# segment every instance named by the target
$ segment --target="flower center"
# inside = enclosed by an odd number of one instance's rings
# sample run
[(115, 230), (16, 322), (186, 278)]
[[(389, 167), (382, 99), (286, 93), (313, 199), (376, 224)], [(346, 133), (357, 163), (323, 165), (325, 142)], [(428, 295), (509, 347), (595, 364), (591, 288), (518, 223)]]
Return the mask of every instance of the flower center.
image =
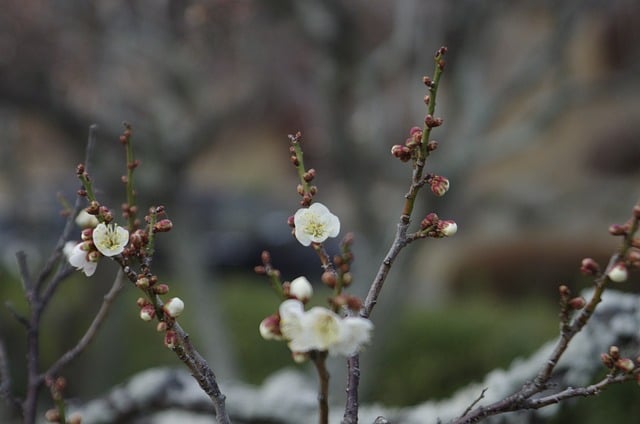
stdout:
[(105, 231), (104, 237), (99, 240), (100, 245), (102, 248), (110, 250), (118, 247), (123, 244), (123, 241), (119, 234), (116, 230), (116, 228), (113, 224), (109, 224), (106, 228), (106, 233)]
[(305, 228), (305, 232), (310, 235), (314, 237), (322, 237), (325, 232), (325, 224), (320, 221), (316, 215), (309, 216), (309, 220)]

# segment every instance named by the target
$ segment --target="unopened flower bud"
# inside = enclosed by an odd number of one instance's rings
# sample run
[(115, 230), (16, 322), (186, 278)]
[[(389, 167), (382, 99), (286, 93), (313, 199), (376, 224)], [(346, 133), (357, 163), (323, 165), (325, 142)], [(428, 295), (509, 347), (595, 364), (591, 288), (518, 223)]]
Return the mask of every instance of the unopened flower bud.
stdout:
[(394, 145), (391, 149), (391, 154), (395, 157), (399, 159), (404, 162), (407, 162), (410, 158), (411, 160), (411, 150), (409, 147), (401, 145)]
[(619, 262), (611, 268), (607, 274), (607, 276), (611, 281), (620, 283), (626, 281), (628, 277), (628, 272), (626, 267), (623, 262)]
[(177, 346), (178, 340), (177, 334), (173, 330), (169, 330), (165, 332), (164, 342), (165, 346), (172, 350)]
[(619, 348), (618, 346), (610, 346), (609, 351), (609, 355), (615, 360), (619, 359), (620, 355)]
[(144, 306), (140, 309), (140, 318), (144, 321), (152, 321), (155, 316), (155, 309), (153, 305), (149, 304)]
[(85, 167), (83, 163), (79, 163), (76, 168), (76, 171), (77, 175), (82, 175), (85, 171)]
[(266, 265), (270, 263), (271, 261), (271, 257), (269, 252), (265, 250), (266, 251), (262, 251), (261, 256), (261, 260), (264, 265)]
[(562, 297), (566, 297), (570, 296), (571, 292), (569, 288), (565, 285), (560, 285), (559, 288), (559, 292)]
[(610, 355), (606, 353), (602, 353), (600, 359), (601, 357), (601, 362), (608, 368), (613, 368), (614, 364), (614, 360), (613, 359)]
[[(93, 228), (86, 228), (82, 230), (81, 235), (81, 239), (84, 241), (88, 241), (94, 239), (92, 238), (93, 232)], [(88, 215), (94, 217), (94, 218), (96, 217), (92, 215)]]
[(573, 298), (568, 301), (568, 305), (571, 309), (575, 310), (579, 310), (583, 308), (586, 304), (586, 300), (582, 297), (576, 297), (574, 298)]
[(428, 114), (425, 118), (425, 125), (430, 128), (441, 126), (443, 122), (443, 119), (438, 117), (433, 117), (432, 115)]
[(315, 178), (316, 174), (316, 170), (313, 168), (312, 168), (305, 172), (303, 176), (304, 181), (309, 182), (310, 182)]
[(264, 339), (269, 340), (282, 340), (283, 338), (282, 334), (280, 330), (280, 318), (278, 314), (273, 314), (263, 319), (260, 324), (259, 329), (261, 335)]
[(167, 330), (167, 323), (164, 321), (160, 321), (156, 326), (156, 331), (159, 332), (163, 332)]
[(615, 236), (620, 235), (626, 235), (627, 231), (627, 230), (626, 226), (617, 224), (612, 224), (609, 228), (609, 232), (610, 234)]
[(309, 300), (313, 293), (313, 288), (308, 279), (302, 276), (293, 280), (290, 284), (289, 291), (289, 295), (294, 297), (304, 303)]
[(96, 250), (92, 250), (87, 253), (87, 261), (96, 263), (99, 261), (101, 254)]
[(445, 237), (449, 237), (454, 235), (457, 233), (457, 229), (458, 229), (457, 225), (454, 221), (450, 220), (443, 220), (445, 221), (440, 221), (438, 224), (438, 229), (441, 234)]
[(634, 370), (635, 366), (634, 361), (628, 358), (620, 358), (614, 363), (615, 367), (624, 372), (629, 373)]
[(334, 288), (337, 282), (337, 278), (335, 272), (331, 271), (326, 271), (322, 274), (321, 279), (321, 281), (326, 285), (331, 288)]
[(581, 267), (580, 269), (583, 274), (588, 275), (596, 275), (600, 272), (600, 268), (598, 264), (594, 259), (590, 258), (584, 258), (581, 263)]
[(428, 87), (430, 87), (432, 84), (432, 79), (428, 76), (424, 76), (423, 79), (423, 83)]
[(434, 151), (437, 149), (439, 145), (438, 141), (434, 140), (430, 140), (427, 144), (427, 150), (430, 152)]
[(173, 225), (171, 220), (167, 219), (162, 219), (154, 224), (153, 228), (154, 232), (167, 232), (171, 230)]
[(137, 306), (141, 308), (150, 303), (149, 300), (143, 297), (139, 297), (136, 302)]
[(57, 409), (50, 409), (45, 412), (45, 417), (46, 421), (56, 423), (60, 422), (60, 415)]
[(166, 284), (159, 284), (154, 286), (153, 287), (153, 292), (159, 295), (163, 295), (168, 293), (169, 291), (169, 286)]
[(639, 205), (635, 205), (633, 208), (633, 215), (636, 220), (640, 220), (640, 203)]
[(163, 309), (166, 314), (173, 318), (177, 317), (183, 312), (184, 308), (184, 301), (177, 297), (172, 298), (164, 304)]
[(352, 283), (353, 279), (353, 277), (351, 273), (349, 272), (345, 272), (342, 277), (342, 279), (344, 286), (348, 286)]
[(439, 218), (437, 214), (432, 212), (426, 215), (426, 216), (421, 222), (420, 229), (424, 230), (438, 223), (439, 222)]
[(147, 277), (143, 276), (143, 277), (138, 278), (135, 284), (136, 284), (137, 287), (141, 289), (145, 289), (149, 287), (149, 280)]
[(450, 184), (447, 178), (440, 176), (436, 175), (431, 178), (430, 185), (431, 191), (437, 196), (442, 196), (449, 190)]

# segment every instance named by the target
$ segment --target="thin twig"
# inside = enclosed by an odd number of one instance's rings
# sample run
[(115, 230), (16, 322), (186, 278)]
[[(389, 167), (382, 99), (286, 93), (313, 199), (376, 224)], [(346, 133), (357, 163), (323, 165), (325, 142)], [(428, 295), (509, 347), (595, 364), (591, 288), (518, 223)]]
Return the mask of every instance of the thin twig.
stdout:
[(108, 293), (104, 296), (101, 306), (87, 330), (78, 343), (64, 354), (53, 364), (49, 368), (43, 375), (53, 377), (59, 373), (59, 371), (73, 360), (89, 345), (96, 335), (103, 322), (104, 322), (114, 301), (123, 288), (124, 284), (123, 272), (120, 270), (115, 278), (111, 288)]

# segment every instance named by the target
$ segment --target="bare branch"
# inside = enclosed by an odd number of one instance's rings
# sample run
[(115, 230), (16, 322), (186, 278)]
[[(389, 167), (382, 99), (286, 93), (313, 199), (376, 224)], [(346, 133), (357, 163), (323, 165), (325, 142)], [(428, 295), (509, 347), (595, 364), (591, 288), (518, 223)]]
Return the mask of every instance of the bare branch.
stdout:
[(123, 272), (120, 270), (115, 278), (111, 288), (104, 298), (100, 308), (97, 313), (86, 332), (75, 346), (62, 355), (45, 373), (45, 377), (54, 377), (64, 367), (77, 357), (91, 342), (95, 337), (99, 329), (106, 318), (110, 309), (118, 294), (120, 293), (124, 286)]

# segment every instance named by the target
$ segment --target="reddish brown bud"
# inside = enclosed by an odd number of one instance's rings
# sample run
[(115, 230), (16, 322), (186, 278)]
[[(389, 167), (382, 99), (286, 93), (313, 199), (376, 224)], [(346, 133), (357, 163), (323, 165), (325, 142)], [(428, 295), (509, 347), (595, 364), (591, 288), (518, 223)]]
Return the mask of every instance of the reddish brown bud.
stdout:
[(299, 161), (297, 157), (295, 156), (291, 156), (290, 159), (291, 163), (295, 166), (299, 166)]
[(266, 273), (266, 268), (263, 266), (259, 265), (254, 267), (254, 272), (257, 274), (261, 275), (265, 275)]
[(173, 350), (177, 345), (178, 343), (178, 338), (176, 333), (172, 330), (168, 330), (165, 334), (164, 343), (168, 348)]
[(569, 288), (565, 285), (560, 285), (559, 288), (559, 292), (561, 297), (567, 297), (571, 295), (571, 292)]
[(600, 270), (600, 266), (598, 264), (594, 259), (590, 258), (584, 258), (581, 263), (581, 267), (580, 270), (583, 274), (588, 275), (595, 275), (599, 274)]
[(350, 272), (346, 272), (342, 275), (342, 279), (344, 286), (348, 286), (352, 283), (353, 279), (353, 277), (351, 273)]
[(609, 230), (610, 234), (615, 236), (620, 235), (625, 235), (627, 234), (627, 230), (626, 226), (617, 224), (612, 224), (609, 228)]
[(94, 200), (89, 203), (89, 205), (85, 210), (88, 214), (92, 215), (96, 215), (99, 213), (100, 209), (100, 204), (96, 201)]
[(147, 298), (139, 297), (136, 302), (137, 306), (141, 308), (150, 303)]
[(264, 266), (270, 264), (271, 260), (271, 257), (269, 252), (265, 250), (261, 252), (261, 260)]
[(167, 232), (171, 230), (173, 225), (171, 220), (165, 218), (155, 223), (153, 227), (154, 232)]
[(315, 178), (316, 174), (316, 171), (313, 167), (306, 172), (304, 173), (303, 178), (306, 182), (310, 182), (311, 181)]
[(167, 294), (169, 291), (169, 286), (166, 284), (159, 284), (152, 287), (155, 294), (162, 295)]
[(298, 184), (297, 187), (297, 193), (302, 196), (303, 194), (304, 196), (304, 186), (302, 184)]
[(326, 271), (322, 274), (321, 279), (321, 281), (326, 285), (331, 288), (334, 288), (337, 282), (337, 277), (335, 273), (331, 271)]
[(86, 190), (82, 189), (78, 189), (76, 193), (78, 196), (82, 197), (86, 197), (87, 195), (87, 194)]
[(601, 358), (601, 362), (608, 368), (613, 368), (614, 364), (614, 361), (609, 354), (605, 353), (602, 353), (600, 357)]
[(427, 144), (427, 150), (430, 152), (434, 151), (437, 149), (439, 145), (438, 141), (434, 140), (430, 140)]
[(423, 99), (424, 103), (428, 106), (430, 102), (430, 97), (429, 95), (425, 95)]
[(432, 212), (432, 213), (427, 214), (425, 218), (421, 221), (421, 227), (420, 225), (421, 230), (424, 230), (430, 227), (435, 225), (439, 222), (439, 218), (437, 214)]
[(85, 170), (85, 168), (84, 164), (81, 163), (77, 165), (76, 170), (77, 175), (81, 175), (84, 174)]
[(636, 220), (640, 220), (640, 203), (639, 205), (635, 205), (633, 208), (633, 215)]
[(431, 78), (428, 76), (424, 76), (422, 81), (427, 87), (431, 87), (432, 83), (433, 83)]
[(620, 355), (619, 348), (616, 346), (611, 346), (609, 349), (609, 355), (615, 360), (619, 359)]
[(156, 326), (156, 331), (161, 332), (163, 332), (167, 330), (167, 323), (163, 321), (160, 321)]
[(295, 222), (293, 214), (292, 216), (289, 216), (287, 220), (287, 223), (289, 227), (294, 228), (295, 226)]
[(425, 117), (425, 125), (430, 128), (441, 126), (443, 122), (443, 119), (438, 117), (434, 117), (429, 114)]
[(573, 298), (568, 301), (568, 305), (571, 309), (575, 310), (579, 310), (583, 308), (586, 304), (586, 300), (582, 297), (576, 297), (574, 298)]
[(399, 159), (404, 162), (406, 162), (411, 159), (411, 150), (409, 147), (401, 145), (394, 145), (391, 149), (391, 154), (395, 157)]

